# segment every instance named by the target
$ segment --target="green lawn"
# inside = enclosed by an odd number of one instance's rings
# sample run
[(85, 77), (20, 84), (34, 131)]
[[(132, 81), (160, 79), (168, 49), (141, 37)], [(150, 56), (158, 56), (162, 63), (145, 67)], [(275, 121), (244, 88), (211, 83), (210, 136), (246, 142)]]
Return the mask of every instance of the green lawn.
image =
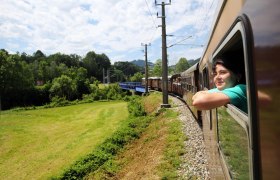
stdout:
[(52, 175), (60, 174), (63, 170), (76, 161), (76, 160), (92, 151), (94, 147), (108, 137), (117, 129), (121, 122), (127, 118), (128, 112), (126, 107), (127, 102), (101, 102), (56, 108), (21, 111), (2, 111), (0, 115), (0, 179), (46, 179)]

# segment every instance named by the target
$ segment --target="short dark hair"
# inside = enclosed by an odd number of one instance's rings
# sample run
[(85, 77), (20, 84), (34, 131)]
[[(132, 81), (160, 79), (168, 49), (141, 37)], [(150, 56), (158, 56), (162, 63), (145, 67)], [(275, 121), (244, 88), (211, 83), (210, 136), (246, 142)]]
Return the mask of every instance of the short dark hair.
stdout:
[(233, 72), (233, 73), (238, 74), (244, 75), (243, 73), (245, 68), (244, 67), (244, 62), (243, 57), (239, 56), (241, 55), (230, 53), (226, 54), (221, 55), (223, 56), (218, 56), (218, 57), (214, 59), (213, 66), (213, 71), (215, 71), (217, 63), (222, 65)]
[(237, 75), (240, 74), (241, 76), (241, 78), (239, 82), (242, 83), (246, 84), (245, 75), (245, 70), (243, 53), (225, 53), (220, 56), (218, 56), (214, 59), (213, 64), (213, 65), (212, 69), (214, 73), (216, 69), (216, 65), (218, 64), (222, 65), (226, 68), (230, 70), (235, 74)]

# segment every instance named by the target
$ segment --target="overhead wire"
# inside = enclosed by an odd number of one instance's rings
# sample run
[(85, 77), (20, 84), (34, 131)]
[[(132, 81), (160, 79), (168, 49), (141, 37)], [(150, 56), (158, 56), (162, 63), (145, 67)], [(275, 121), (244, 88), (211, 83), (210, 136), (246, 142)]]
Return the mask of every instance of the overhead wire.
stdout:
[[(198, 16), (196, 16), (196, 19), (194, 27), (198, 26), (199, 27), (197, 33), (194, 34), (194, 36), (191, 36), (192, 37), (195, 39), (202, 30), (207, 19), (205, 18), (207, 18), (210, 11), (214, 3), (214, 0), (212, 0), (212, 2), (209, 8), (206, 9), (208, 9), (206, 14), (205, 14), (202, 22), (201, 25), (199, 25), (199, 21), (200, 23), (201, 21), (196, 20), (198, 19)], [(181, 39), (177, 38), (176, 40), (178, 41), (172, 41), (173, 43), (168, 47), (171, 47), (177, 45), (188, 45), (192, 46), (189, 48), (194, 48), (192, 47), (197, 46), (203, 47), (203, 45), (195, 44), (179, 44), (185, 41), (190, 38), (190, 36), (190, 34), (187, 35), (183, 36), (183, 38)], [(200, 10), (199, 14), (204, 14), (202, 8), (200, 8)], [(204, 2), (205, 4), (208, 3), (204, 0), (203, 4)], [(188, 13), (187, 12), (186, 10), (184, 14)], [(174, 64), (176, 64), (175, 61)]]
[(150, 15), (153, 21), (153, 23), (155, 27), (156, 29), (157, 27), (157, 26), (154, 19), (148, 4), (147, 1), (148, 0), (145, 0), (146, 5), (148, 9)]
[(197, 32), (196, 35), (197, 37), (197, 33), (198, 35), (202, 30), (204, 26), (207, 19), (209, 13), (212, 7), (215, 0), (212, 0), (212, 2), (210, 6), (207, 11), (207, 13), (206, 13), (204, 18), (201, 24), (201, 26), (198, 31), (198, 34)]
[[(212, 7), (215, 0), (212, 0), (212, 2), (209, 8), (208, 9), (206, 15), (205, 13), (205, 17), (204, 17), (200, 27), (197, 33), (196, 34), (200, 33), (202, 30), (207, 19), (209, 13)], [(185, 37), (180, 40), (179, 40), (171, 45), (172, 46), (176, 45), (190, 38), (188, 37), (191, 35), (186, 35)], [(197, 35), (193, 35), (195, 36), (191, 36), (193, 37), (197, 37)], [(195, 22), (200, 22), (196, 20)]]
[(145, 2), (149, 12), (150, 17), (151, 16), (153, 23), (153, 24), (156, 29), (153, 33), (149, 41), (149, 43), (151, 43), (155, 35), (158, 28), (158, 27), (155, 22), (154, 18), (152, 14), (149, 6), (147, 2), (147, 0), (145, 0)]

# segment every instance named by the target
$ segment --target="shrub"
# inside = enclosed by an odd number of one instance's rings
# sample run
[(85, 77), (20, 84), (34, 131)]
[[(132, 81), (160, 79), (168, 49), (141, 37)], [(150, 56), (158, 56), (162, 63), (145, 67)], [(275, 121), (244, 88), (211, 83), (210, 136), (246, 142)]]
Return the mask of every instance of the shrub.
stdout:
[(141, 97), (133, 96), (128, 103), (128, 110), (130, 114), (131, 115), (135, 117), (143, 116), (147, 115), (146, 114), (144, 107), (140, 98)]
[(66, 100), (66, 97), (60, 97), (56, 96), (52, 98), (51, 99), (51, 103), (48, 105), (45, 106), (50, 107), (58, 107), (70, 105), (71, 103), (70, 101)]

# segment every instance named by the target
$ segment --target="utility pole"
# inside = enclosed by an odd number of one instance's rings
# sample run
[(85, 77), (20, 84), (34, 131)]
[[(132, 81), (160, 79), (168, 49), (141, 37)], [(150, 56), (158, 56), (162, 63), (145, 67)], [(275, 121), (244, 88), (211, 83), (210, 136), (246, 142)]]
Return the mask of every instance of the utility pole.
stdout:
[(103, 84), (105, 84), (105, 77), (106, 79), (105, 74), (105, 69), (103, 67)]
[(145, 52), (144, 50), (145, 54), (145, 94), (149, 93), (148, 92), (148, 67), (147, 52), (147, 46), (148, 46), (152, 45), (149, 43), (148, 45), (146, 44), (141, 43), (142, 46), (145, 46)]
[(107, 69), (107, 84), (110, 84), (110, 71), (111, 70)]
[(107, 81), (107, 84), (110, 84), (110, 71), (111, 70), (107, 69), (107, 77), (105, 74), (105, 70), (103, 67), (103, 83), (104, 85)]
[(157, 4), (156, 0), (155, 1), (155, 5), (161, 5), (162, 7), (162, 15), (160, 18), (159, 16), (157, 17), (162, 19), (162, 26), (161, 24), (162, 30), (162, 86), (163, 100), (163, 104), (160, 106), (163, 108), (169, 108), (171, 107), (169, 103), (168, 105), (168, 72), (167, 59), (167, 55), (166, 38), (166, 34), (165, 11), (165, 5), (171, 5), (171, 0), (169, 0), (169, 3), (162, 2), (161, 4)]

